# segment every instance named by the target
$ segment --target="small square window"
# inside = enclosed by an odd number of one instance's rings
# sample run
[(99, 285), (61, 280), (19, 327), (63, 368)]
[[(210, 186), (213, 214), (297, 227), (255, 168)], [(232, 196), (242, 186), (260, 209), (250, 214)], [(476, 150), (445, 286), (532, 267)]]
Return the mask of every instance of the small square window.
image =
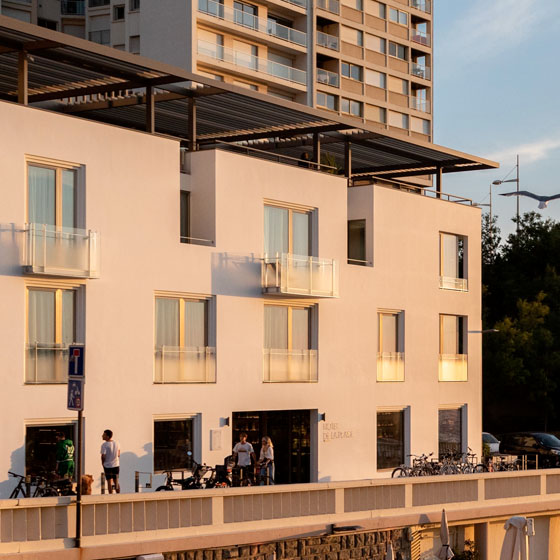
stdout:
[(113, 6), (113, 20), (116, 21), (120, 21), (125, 19), (125, 6), (123, 5), (117, 5)]
[(140, 0), (130, 0), (129, 9), (131, 11), (136, 11), (140, 9)]
[(333, 111), (337, 111), (337, 96), (323, 92), (317, 92), (317, 106), (325, 108)]

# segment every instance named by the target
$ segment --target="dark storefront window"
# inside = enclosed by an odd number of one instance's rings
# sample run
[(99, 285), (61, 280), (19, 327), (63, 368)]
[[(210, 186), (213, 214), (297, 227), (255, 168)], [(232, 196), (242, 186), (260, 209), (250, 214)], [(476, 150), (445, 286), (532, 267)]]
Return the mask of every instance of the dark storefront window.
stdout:
[(65, 424), (65, 425), (31, 426), (26, 426), (25, 475), (36, 475), (55, 471), (57, 466), (56, 459), (56, 433), (60, 431), (69, 439), (75, 442), (74, 425)]
[(181, 470), (192, 468), (192, 456), (187, 455), (188, 451), (193, 451), (193, 419), (184, 419), (180, 420), (163, 420), (154, 422), (154, 471)]
[(404, 411), (381, 412), (377, 412), (377, 469), (383, 469), (394, 468), (404, 463)]
[(462, 439), (462, 429), (461, 408), (457, 409), (439, 410), (439, 453), (440, 457), (444, 454), (450, 453), (459, 455), (463, 452)]

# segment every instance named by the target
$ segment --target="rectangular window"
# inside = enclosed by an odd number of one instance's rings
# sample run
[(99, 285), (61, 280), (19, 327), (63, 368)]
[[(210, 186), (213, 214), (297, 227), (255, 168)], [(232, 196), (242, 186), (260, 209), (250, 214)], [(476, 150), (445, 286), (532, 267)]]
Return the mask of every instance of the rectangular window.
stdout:
[(158, 420), (154, 421), (154, 472), (159, 472), (173, 470), (186, 470), (192, 468), (192, 455), (189, 456), (188, 452), (193, 453), (194, 421), (193, 417), (184, 419), (164, 420)]
[(456, 409), (443, 409), (438, 411), (439, 439), (439, 456), (440, 460), (446, 455), (450, 454), (458, 458), (463, 452), (462, 431), (462, 408)]
[(38, 18), (37, 23), (38, 26), (42, 27), (56, 31), (58, 26), (56, 21), (49, 20), (42, 18)]
[(391, 21), (402, 25), (408, 26), (408, 14), (405, 12), (398, 10), (394, 8), (390, 8), (389, 12), (389, 16)]
[(430, 121), (425, 119), (420, 119), (412, 116), (411, 121), (411, 130), (415, 132), (427, 135), (431, 134), (430, 133)]
[(405, 46), (389, 41), (389, 55), (403, 60), (407, 60), (407, 49)]
[(363, 0), (342, 0), (342, 4), (351, 8), (361, 11), (363, 11)]
[(383, 412), (377, 412), (377, 469), (392, 469), (404, 463), (404, 449), (405, 445), (404, 438), (404, 410), (399, 411)]
[(271, 305), (264, 306), (264, 370), (263, 381), (268, 382), (312, 382), (317, 381), (317, 352), (312, 347), (312, 330), (314, 325), (313, 316), (313, 307), (292, 305)]
[(467, 343), (466, 338), (467, 328), (467, 317), (452, 315), (440, 315), (440, 330), (439, 381), (467, 381)]
[(113, 20), (116, 21), (121, 21), (125, 19), (125, 6), (123, 5), (117, 5), (113, 6)]
[(108, 28), (107, 30), (91, 31), (89, 33), (89, 40), (93, 42), (104, 45), (110, 45), (110, 31)]
[(464, 236), (445, 233), (440, 233), (440, 288), (462, 291), (467, 291), (468, 287), (466, 259), (467, 238)]
[(323, 92), (317, 91), (317, 106), (325, 108), (334, 111), (338, 109), (337, 105), (337, 100), (338, 100), (337, 96)]
[(240, 41), (233, 40), (234, 60), (235, 64), (256, 70), (258, 66), (258, 46)]
[(129, 51), (133, 54), (140, 54), (140, 37), (141, 36), (138, 35), (134, 36), (130, 36), (129, 39)]
[(366, 219), (361, 219), (357, 220), (348, 220), (348, 263), (361, 266), (366, 266), (368, 263), (366, 259)]
[(269, 205), (265, 205), (264, 210), (264, 251), (266, 255), (273, 256), (287, 253), (295, 255), (308, 256), (311, 254), (311, 238), (312, 240), (311, 222), (312, 213), (308, 211)]
[(366, 84), (377, 87), (385, 89), (386, 87), (386, 74), (369, 69), (366, 68), (365, 73), (365, 80)]
[(362, 82), (363, 68), (360, 66), (344, 62), (341, 62), (341, 74), (345, 77), (358, 81)]
[(237, 1), (234, 1), (234, 19), (235, 23), (254, 29), (257, 29), (258, 25), (258, 18), (257, 20), (258, 11), (256, 6)]
[(190, 243), (190, 191), (180, 191), (180, 239), (181, 243)]
[(140, 9), (140, 0), (130, 0), (129, 9), (131, 11), (136, 11)]
[(377, 381), (404, 381), (404, 346), (403, 342), (404, 338), (402, 330), (403, 324), (403, 312), (398, 312), (384, 311), (378, 313), (378, 351), (377, 374)]
[(345, 26), (341, 26), (341, 40), (348, 43), (359, 46), (363, 46), (363, 32), (359, 30)]
[(406, 80), (392, 76), (388, 76), (388, 89), (393, 92), (405, 95), (408, 95), (409, 91), (409, 82)]
[(365, 39), (365, 45), (366, 49), (377, 52), (382, 54), (386, 54), (386, 40), (380, 37), (374, 36), (375, 35), (366, 34)]
[(203, 298), (177, 297), (166, 297), (162, 296), (155, 299), (155, 368), (154, 383), (215, 383), (215, 348), (210, 347), (209, 316), (209, 299)]
[(409, 117), (405, 114), (393, 111), (389, 111), (388, 125), (396, 127), (406, 129), (408, 129)]
[(376, 1), (377, 0), (365, 0), (365, 10), (367, 13), (379, 18), (384, 19), (386, 18), (386, 5)]
[(63, 424), (37, 425), (27, 425), (25, 431), (25, 475), (31, 476), (38, 475), (42, 475), (46, 472), (50, 472), (57, 471), (57, 440), (56, 435), (59, 431), (64, 434), (66, 438), (72, 442), (76, 442), (75, 433), (75, 425), (71, 423)]
[(363, 106), (361, 102), (345, 98), (341, 98), (341, 113), (344, 113), (359, 117), (363, 116), (362, 115), (362, 110)]
[(72, 289), (27, 288), (27, 337), (26, 370), (25, 379), (26, 383), (63, 383), (67, 381), (68, 358), (68, 346), (76, 341), (76, 290)]

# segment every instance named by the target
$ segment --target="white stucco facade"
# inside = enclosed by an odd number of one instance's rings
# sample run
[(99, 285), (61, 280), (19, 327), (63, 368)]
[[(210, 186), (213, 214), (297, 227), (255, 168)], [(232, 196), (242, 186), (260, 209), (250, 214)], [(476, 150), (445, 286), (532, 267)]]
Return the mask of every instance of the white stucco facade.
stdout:
[[(179, 172), (179, 141), (2, 102), (0, 116), (4, 132), (0, 154), (0, 304), (4, 321), (0, 322), (2, 393), (0, 449), (0, 498), (6, 498), (14, 485), (6, 472), (24, 473), (26, 461), (26, 426), (74, 422), (77, 414), (66, 409), (66, 384), (25, 384), (26, 290), (30, 287), (79, 287), (81, 293), (81, 337), (86, 349), (84, 472), (95, 474), (95, 491), (99, 490), (101, 432), (110, 427), (121, 446), (121, 484), (124, 491), (133, 491), (134, 471), (153, 472), (154, 419), (194, 418), (194, 456), (213, 466), (231, 452), (233, 413), (245, 411), (309, 410), (311, 481), (338, 481), (389, 476), (387, 470), (377, 468), (377, 413), (404, 410), (404, 452), (418, 454), (438, 451), (438, 410), (452, 408), (462, 410), (463, 449), (481, 450), (481, 334), (464, 334), (468, 359), (468, 381), (439, 382), (440, 314), (466, 317), (467, 331), (480, 331), (480, 210), (378, 184), (348, 188), (345, 178), (218, 150), (188, 154), (190, 174)], [(263, 293), (261, 285), (265, 200), (313, 210), (313, 256), (337, 260), (339, 271), (339, 298), (286, 297), (281, 301), (314, 304), (314, 334), (318, 359), (318, 381), (310, 383), (263, 383), (264, 304), (283, 297)], [(79, 185), (84, 197), (84, 228), (97, 231), (100, 237), (100, 278), (84, 279), (23, 273), (23, 227), (27, 220), (27, 163), (42, 158), (51, 164), (70, 164), (79, 170)], [(209, 297), (209, 336), (216, 350), (216, 383), (154, 384), (154, 334), (156, 294)], [(398, 311), (403, 319), (404, 382), (377, 382), (378, 311)], [(439, 284), (441, 231), (466, 237), (468, 291), (441, 290)], [(347, 264), (347, 220), (365, 218), (367, 267)], [(180, 243), (179, 190), (191, 192), (191, 236), (212, 240), (211, 246)]]

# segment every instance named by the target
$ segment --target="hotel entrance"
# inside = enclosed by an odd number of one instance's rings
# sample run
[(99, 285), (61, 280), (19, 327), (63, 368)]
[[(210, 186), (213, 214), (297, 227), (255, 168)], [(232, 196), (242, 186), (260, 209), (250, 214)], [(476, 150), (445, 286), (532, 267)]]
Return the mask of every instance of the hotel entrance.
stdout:
[(239, 434), (243, 432), (247, 433), (248, 437), (247, 441), (253, 445), (257, 459), (259, 458), (262, 436), (269, 436), (272, 440), (274, 448), (275, 464), (275, 484), (306, 483), (310, 482), (311, 466), (311, 433), (310, 426), (311, 410), (292, 410), (290, 411), (273, 411), (233, 412), (233, 446), (239, 439)]

